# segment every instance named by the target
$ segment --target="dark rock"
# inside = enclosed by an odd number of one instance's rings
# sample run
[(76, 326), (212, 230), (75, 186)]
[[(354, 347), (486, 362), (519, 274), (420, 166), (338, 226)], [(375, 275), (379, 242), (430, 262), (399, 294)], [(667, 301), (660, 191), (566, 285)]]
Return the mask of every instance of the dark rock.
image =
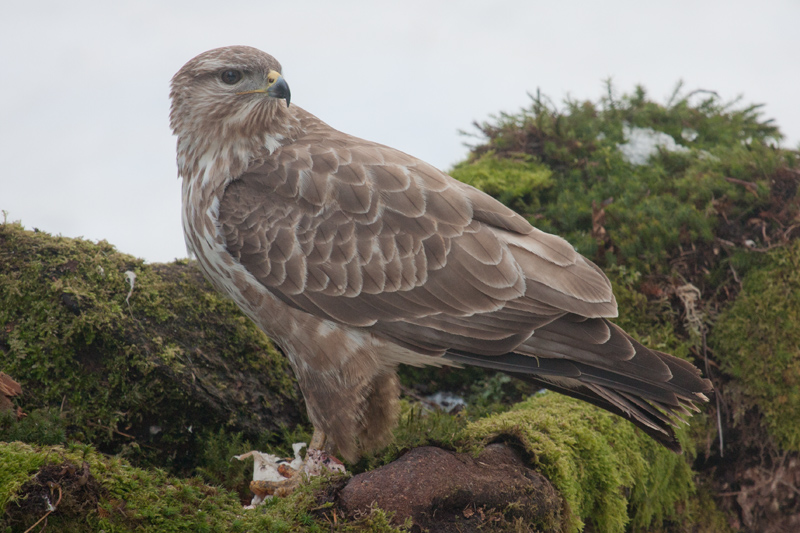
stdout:
[(554, 531), (559, 530), (562, 504), (558, 494), (547, 479), (526, 466), (513, 449), (503, 444), (491, 444), (476, 459), (468, 454), (456, 453), (433, 447), (415, 448), (395, 462), (378, 469), (355, 476), (339, 493), (339, 505), (348, 516), (358, 516), (369, 511), (372, 505), (394, 513), (393, 522), (400, 524), (409, 516), (413, 519), (415, 532), (425, 529), (440, 532), (502, 530), (517, 524), (533, 527), (538, 531)]

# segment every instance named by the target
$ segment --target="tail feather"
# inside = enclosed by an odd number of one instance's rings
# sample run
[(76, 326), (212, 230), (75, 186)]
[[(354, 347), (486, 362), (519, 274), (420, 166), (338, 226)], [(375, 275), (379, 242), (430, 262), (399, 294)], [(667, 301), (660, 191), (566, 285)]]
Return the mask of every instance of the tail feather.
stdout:
[(638, 412), (636, 416), (631, 416), (630, 410), (624, 410), (618, 406), (618, 402), (612, 402), (588, 388), (584, 387), (572, 388), (561, 386), (546, 380), (539, 379), (529, 374), (510, 374), (513, 376), (525, 381), (579, 400), (585, 401), (619, 416), (628, 419), (649, 436), (667, 448), (676, 453), (682, 453), (682, 449), (675, 436), (673, 424), (663, 422), (664, 414), (659, 412), (657, 416), (651, 415), (648, 410)]
[(701, 377), (699, 369), (690, 363), (666, 353), (646, 348), (617, 326), (602, 318), (592, 319), (567, 315), (537, 330), (513, 352), (497, 356), (460, 352), (449, 352), (444, 356), (456, 363), (495, 369), (544, 387), (591, 403), (628, 419), (652, 437), (673, 451), (680, 452), (680, 446), (672, 429), (694, 411), (699, 411), (695, 403), (709, 400), (706, 395), (713, 390), (710, 381)]

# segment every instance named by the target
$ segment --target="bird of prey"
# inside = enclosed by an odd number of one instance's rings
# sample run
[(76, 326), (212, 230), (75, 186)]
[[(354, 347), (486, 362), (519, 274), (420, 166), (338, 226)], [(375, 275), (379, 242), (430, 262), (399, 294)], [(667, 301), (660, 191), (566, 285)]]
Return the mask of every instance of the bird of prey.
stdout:
[(208, 51), (190, 60), (172, 79), (170, 125), (177, 138), (177, 161), (182, 182), (183, 224), (187, 244), (210, 283), (233, 300), (285, 352), (298, 380), (315, 433), (314, 447), (325, 443), (349, 461), (389, 440), (398, 415), (397, 365), (472, 365), (499, 370), (594, 404), (625, 417), (672, 450), (679, 450), (671, 425), (713, 389), (695, 366), (671, 355), (646, 348), (607, 319), (617, 315), (617, 306), (608, 277), (562, 238), (536, 229), (525, 219), (486, 194), (401, 151), (342, 133), (291, 102), (289, 88), (277, 59), (253, 47), (233, 46)]

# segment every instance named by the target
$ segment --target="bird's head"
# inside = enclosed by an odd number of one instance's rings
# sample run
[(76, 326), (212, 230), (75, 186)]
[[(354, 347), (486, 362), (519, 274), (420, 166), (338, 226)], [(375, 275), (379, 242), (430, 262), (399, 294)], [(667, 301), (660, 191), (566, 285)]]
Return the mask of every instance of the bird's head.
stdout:
[(221, 149), (215, 143), (225, 143), (233, 146), (255, 141), (263, 144), (264, 135), (281, 135), (280, 128), (284, 121), (282, 115), (287, 113), (290, 100), (290, 89), (281, 74), (281, 65), (275, 58), (255, 48), (244, 46), (232, 46), (207, 51), (190, 60), (172, 78), (170, 96), (171, 100), (170, 125), (174, 134), (178, 136), (178, 152), (190, 150), (198, 155), (210, 148)]

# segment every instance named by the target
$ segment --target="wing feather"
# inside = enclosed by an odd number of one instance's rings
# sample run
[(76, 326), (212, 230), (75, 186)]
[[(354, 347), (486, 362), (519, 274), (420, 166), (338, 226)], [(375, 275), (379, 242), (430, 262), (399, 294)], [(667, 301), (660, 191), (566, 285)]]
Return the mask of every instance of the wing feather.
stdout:
[[(536, 230), (523, 218), (490, 197), (401, 152), (330, 130), (324, 137), (317, 132), (278, 149), (269, 157), (229, 184), (220, 203), (219, 224), (229, 252), (268, 289), (295, 308), (355, 327), (377, 327), (376, 332), (410, 345), (423, 344), (426, 350), (447, 350), (456, 344), (466, 349), (470, 338), (479, 343), (472, 347), (482, 353), (501, 353), (528, 339), (535, 328), (569, 312), (593, 316), (615, 314), (616, 306), (607, 277), (562, 239)], [(585, 325), (586, 332), (596, 336), (602, 333)]]

